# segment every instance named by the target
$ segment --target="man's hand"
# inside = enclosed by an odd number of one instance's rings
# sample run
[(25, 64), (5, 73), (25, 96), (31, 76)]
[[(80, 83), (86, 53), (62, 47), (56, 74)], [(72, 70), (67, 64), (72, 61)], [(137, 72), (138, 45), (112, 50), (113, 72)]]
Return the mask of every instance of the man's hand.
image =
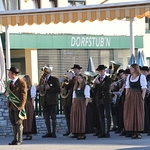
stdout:
[(18, 107), (18, 110), (22, 110), (22, 107)]
[(45, 85), (45, 89), (47, 90), (51, 88), (50, 87), (49, 85)]

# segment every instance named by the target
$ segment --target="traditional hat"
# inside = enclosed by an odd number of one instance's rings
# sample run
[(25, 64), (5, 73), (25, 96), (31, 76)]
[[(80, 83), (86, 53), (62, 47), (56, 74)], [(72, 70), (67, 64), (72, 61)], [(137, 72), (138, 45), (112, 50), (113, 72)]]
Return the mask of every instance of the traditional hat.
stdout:
[(13, 73), (14, 73), (18, 74), (19, 73), (19, 69), (14, 67), (9, 68), (11, 69), (6, 69), (12, 72)]
[(126, 69), (124, 72), (124, 74), (130, 74), (130, 69)]
[(99, 65), (97, 69), (96, 68), (97, 71), (101, 70), (105, 70), (107, 67), (103, 65)]
[(117, 74), (117, 75), (121, 75), (120, 74), (125, 72), (125, 70), (121, 69), (120, 69)]
[(149, 71), (149, 70), (148, 66), (144, 66), (140, 69), (142, 70), (147, 71)]
[(74, 68), (78, 69), (82, 69), (82, 67), (77, 64), (73, 64), (75, 65), (70, 69), (76, 69)]

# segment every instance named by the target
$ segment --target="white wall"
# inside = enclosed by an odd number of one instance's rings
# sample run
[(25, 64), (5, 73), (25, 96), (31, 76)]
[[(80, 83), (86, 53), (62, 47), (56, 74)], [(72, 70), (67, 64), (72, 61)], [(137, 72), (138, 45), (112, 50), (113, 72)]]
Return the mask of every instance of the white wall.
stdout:
[[(130, 22), (125, 20), (121, 21), (116, 20), (112, 21), (106, 21), (106, 20), (102, 22), (97, 21), (91, 22), (87, 21), (83, 23), (79, 22), (74, 23), (70, 23), (70, 22), (65, 24), (63, 23), (54, 24), (52, 23), (48, 25), (42, 24), (40, 26), (33, 24), (35, 25), (29, 26), (28, 25), (20, 26), (10, 27), (10, 33), (46, 33), (55, 33), (74, 34), (91, 34), (110, 35), (129, 35), (130, 27)], [(142, 27), (141, 29), (141, 24), (139, 27), (139, 22), (141, 22), (137, 19), (138, 20), (134, 21), (134, 34), (137, 35), (143, 35), (145, 31), (144, 29), (146, 28)]]
[(42, 0), (40, 1), (41, 3), (41, 8), (50, 8), (55, 7), (53, 5), (53, 1), (46, 0)]
[(21, 10), (26, 9), (36, 9), (36, 5), (35, 7), (34, 2), (33, 0), (29, 0), (25, 1), (24, 0), (20, 0), (20, 8)]
[(57, 0), (57, 3), (58, 7), (68, 7), (68, 0)]
[(144, 52), (146, 57), (150, 57), (150, 34), (145, 34), (144, 37)]

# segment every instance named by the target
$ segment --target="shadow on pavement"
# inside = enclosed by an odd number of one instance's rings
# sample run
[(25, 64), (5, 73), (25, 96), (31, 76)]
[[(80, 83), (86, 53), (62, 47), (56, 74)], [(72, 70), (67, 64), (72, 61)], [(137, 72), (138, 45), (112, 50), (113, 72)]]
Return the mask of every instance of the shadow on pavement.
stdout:
[(139, 147), (127, 148), (121, 148), (115, 150), (150, 150), (150, 146), (142, 146), (144, 147)]

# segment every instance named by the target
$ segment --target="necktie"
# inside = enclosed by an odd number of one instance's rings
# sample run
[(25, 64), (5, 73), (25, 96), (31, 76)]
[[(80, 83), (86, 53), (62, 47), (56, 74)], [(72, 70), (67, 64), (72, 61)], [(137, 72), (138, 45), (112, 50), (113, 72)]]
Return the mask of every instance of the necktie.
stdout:
[(100, 77), (100, 84), (103, 80), (103, 77)]
[(13, 81), (11, 81), (10, 84), (10, 88), (13, 88), (14, 86)]

